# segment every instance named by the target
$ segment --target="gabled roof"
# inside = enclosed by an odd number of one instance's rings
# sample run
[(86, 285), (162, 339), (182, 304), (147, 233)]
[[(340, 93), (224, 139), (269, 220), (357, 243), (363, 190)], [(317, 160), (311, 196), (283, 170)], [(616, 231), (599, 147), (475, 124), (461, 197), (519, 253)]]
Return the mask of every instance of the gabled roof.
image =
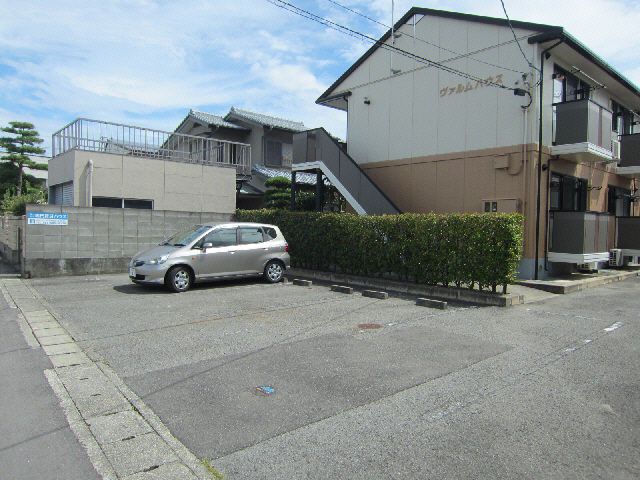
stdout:
[(240, 120), (259, 126), (264, 126), (286, 130), (297, 132), (308, 130), (302, 122), (298, 122), (278, 117), (271, 116), (237, 108), (232, 106), (229, 112), (224, 119), (225, 121)]
[[(568, 46), (603, 69), (606, 73), (615, 79), (636, 95), (640, 96), (640, 90), (631, 82), (570, 35), (563, 27), (526, 22), (516, 21), (498, 18), (459, 13), (419, 7), (412, 7), (395, 25), (395, 29), (399, 29), (415, 15), (420, 15), (460, 20), (506, 27), (519, 28), (538, 32), (538, 35), (529, 38), (529, 43), (542, 43), (557, 39), (563, 38)], [(382, 45), (390, 38), (392, 30), (390, 29), (316, 100), (316, 104), (328, 104), (332, 100), (350, 95), (350, 93), (335, 94), (334, 90), (375, 52)]]
[(176, 129), (176, 132), (181, 129), (184, 125), (190, 121), (208, 126), (213, 126), (221, 128), (227, 128), (237, 130), (249, 131), (245, 127), (228, 122), (221, 116), (200, 111), (192, 109), (190, 109), (189, 113)]

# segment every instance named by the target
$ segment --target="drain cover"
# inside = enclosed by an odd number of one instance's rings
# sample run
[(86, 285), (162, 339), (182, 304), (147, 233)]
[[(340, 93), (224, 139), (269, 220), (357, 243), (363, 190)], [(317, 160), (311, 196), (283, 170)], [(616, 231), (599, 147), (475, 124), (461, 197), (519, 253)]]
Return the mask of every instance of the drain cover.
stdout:
[(275, 389), (271, 387), (267, 386), (264, 386), (260, 387), (256, 387), (255, 392), (256, 394), (263, 395), (270, 395), (274, 393)]
[(382, 328), (382, 325), (378, 324), (370, 323), (366, 323), (364, 324), (359, 324), (358, 327), (360, 329), (375, 329)]

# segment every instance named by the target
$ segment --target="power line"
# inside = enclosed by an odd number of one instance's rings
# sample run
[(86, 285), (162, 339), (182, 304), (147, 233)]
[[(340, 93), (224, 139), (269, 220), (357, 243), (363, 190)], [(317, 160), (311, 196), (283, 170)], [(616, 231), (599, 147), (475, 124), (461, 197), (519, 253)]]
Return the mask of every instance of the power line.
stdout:
[(505, 16), (508, 21), (508, 23), (514, 38), (523, 57), (529, 66), (529, 67), (534, 69), (541, 73), (540, 69), (539, 69), (532, 64), (526, 56), (520, 44), (513, 28), (512, 23), (508, 15), (504, 2), (504, 0), (500, 0), (502, 5)]
[[(414, 36), (403, 31), (403, 35), (418, 41), (461, 57), (465, 57), (480, 63), (516, 73), (527, 74), (524, 72), (495, 64), (471, 57), (472, 53), (462, 54)], [(334, 0), (326, 0), (331, 3), (346, 10), (362, 17), (386, 28), (391, 28), (391, 27), (381, 22), (343, 5)], [(516, 37), (516, 42), (518, 41)]]
[(481, 78), (428, 59), (385, 43), (379, 40), (314, 14), (283, 0), (266, 0), (270, 3), (276, 6), (329, 27), (335, 30), (353, 37), (372, 43), (380, 48), (391, 51), (424, 64), (434, 67), (455, 75), (471, 80), (475, 81), (484, 85), (514, 91), (516, 89)]

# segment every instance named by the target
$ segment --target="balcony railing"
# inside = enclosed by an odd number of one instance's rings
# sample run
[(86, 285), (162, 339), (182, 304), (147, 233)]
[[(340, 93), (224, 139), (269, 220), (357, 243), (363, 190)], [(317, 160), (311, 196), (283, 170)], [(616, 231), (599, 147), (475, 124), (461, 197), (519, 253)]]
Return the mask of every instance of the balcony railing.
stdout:
[(52, 135), (52, 157), (57, 156), (74, 149), (145, 157), (171, 161), (209, 165), (235, 165), (238, 175), (249, 175), (251, 170), (251, 146), (246, 144), (200, 137), (87, 119), (77, 119)]
[(619, 167), (640, 167), (640, 132), (635, 134), (623, 135), (620, 136), (620, 162)]
[(553, 211), (550, 216), (549, 252), (548, 257), (550, 261), (581, 264), (608, 260), (609, 250), (609, 229), (613, 227), (609, 214), (605, 212), (587, 212)]
[(612, 160), (612, 112), (598, 104), (588, 99), (554, 104), (555, 116), (554, 127), (555, 131), (553, 153), (577, 162), (603, 162)]

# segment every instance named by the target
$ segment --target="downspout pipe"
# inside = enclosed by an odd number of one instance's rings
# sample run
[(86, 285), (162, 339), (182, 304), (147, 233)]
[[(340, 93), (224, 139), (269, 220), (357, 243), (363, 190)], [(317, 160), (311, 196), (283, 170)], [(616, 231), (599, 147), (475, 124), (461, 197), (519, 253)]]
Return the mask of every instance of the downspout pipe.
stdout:
[(90, 207), (92, 206), (92, 195), (93, 175), (93, 171), (94, 165), (92, 160), (90, 159), (88, 162), (88, 175), (87, 202), (87, 206)]
[(541, 203), (542, 164), (543, 121), (544, 122), (543, 112), (544, 98), (544, 65), (549, 51), (566, 41), (563, 35), (557, 43), (547, 48), (541, 52), (540, 79), (540, 83), (539, 90), (540, 94), (539, 105), (539, 111), (540, 115), (539, 122), (538, 160), (537, 171), (538, 169), (537, 194), (536, 221), (535, 256), (535, 280), (539, 280), (539, 259), (540, 241), (539, 237), (540, 233)]

